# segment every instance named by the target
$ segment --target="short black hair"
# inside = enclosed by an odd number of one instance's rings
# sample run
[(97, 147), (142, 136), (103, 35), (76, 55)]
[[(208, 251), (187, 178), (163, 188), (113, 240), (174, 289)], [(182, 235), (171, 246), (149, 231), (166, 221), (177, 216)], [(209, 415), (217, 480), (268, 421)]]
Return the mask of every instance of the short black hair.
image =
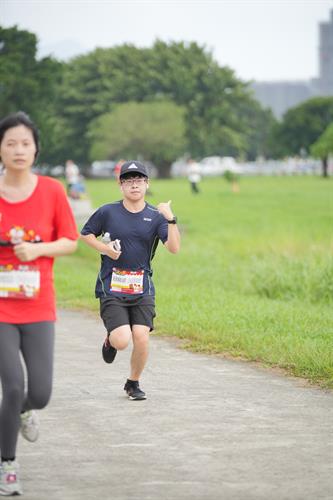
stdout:
[(145, 175), (138, 172), (129, 172), (125, 174), (123, 174), (120, 178), (120, 180), (124, 180), (132, 178), (144, 178), (148, 180), (148, 177)]
[(21, 111), (18, 111), (7, 116), (0, 121), (0, 145), (2, 141), (5, 134), (8, 129), (23, 125), (31, 130), (36, 148), (35, 159), (36, 160), (40, 150), (39, 132), (36, 126), (25, 112)]

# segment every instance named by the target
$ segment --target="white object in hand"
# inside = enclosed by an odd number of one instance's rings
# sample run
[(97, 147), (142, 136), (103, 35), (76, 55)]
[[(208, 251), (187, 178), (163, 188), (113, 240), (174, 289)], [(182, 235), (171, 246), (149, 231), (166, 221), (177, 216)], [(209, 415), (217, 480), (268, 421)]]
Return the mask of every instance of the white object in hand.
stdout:
[(111, 241), (110, 234), (109, 232), (105, 232), (102, 237), (102, 242), (106, 244), (110, 243)]
[[(109, 232), (105, 232), (102, 237), (101, 241), (105, 244), (109, 244), (111, 241), (110, 234)], [(102, 255), (105, 255), (105, 253), (101, 252)]]
[[(111, 241), (110, 233), (109, 232), (105, 232), (101, 240), (104, 244), (109, 244)], [(120, 239), (116, 239), (113, 243), (113, 249), (116, 251), (121, 251)], [(102, 255), (105, 255), (105, 253), (102, 253)]]
[(121, 249), (120, 240), (118, 239), (116, 239), (113, 244), (113, 247), (115, 251), (121, 251)]

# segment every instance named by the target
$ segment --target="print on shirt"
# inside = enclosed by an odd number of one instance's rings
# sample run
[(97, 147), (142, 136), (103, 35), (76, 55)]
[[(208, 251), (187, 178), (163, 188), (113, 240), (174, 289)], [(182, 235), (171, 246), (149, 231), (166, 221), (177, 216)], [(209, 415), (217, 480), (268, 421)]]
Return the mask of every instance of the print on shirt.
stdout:
[(36, 243), (42, 241), (40, 236), (36, 234), (34, 230), (33, 229), (25, 230), (25, 228), (21, 226), (14, 226), (8, 231), (7, 235), (11, 244), (14, 245), (21, 244), (19, 243), (26, 242)]
[[(0, 297), (5, 298), (30, 299), (38, 297), (40, 289), (40, 272), (38, 266), (26, 265), (28, 264), (20, 265), (6, 264), (8, 265), (0, 265)], [(36, 235), (35, 231), (31, 229), (27, 230), (22, 226), (14, 225), (6, 234), (7, 239), (0, 241), (1, 246), (14, 246), (24, 242), (37, 243), (41, 241), (40, 235)]]
[(0, 238), (0, 246), (12, 246), (20, 244), (23, 242), (38, 243), (42, 241), (41, 237), (37, 234), (35, 232), (33, 229), (25, 230), (25, 228), (21, 226), (13, 226), (5, 235), (5, 239)]
[[(5, 298), (9, 298), (28, 299), (35, 298), (39, 295), (40, 287), (40, 273), (38, 267), (29, 265), (17, 265), (10, 264), (0, 266), (0, 297)], [(37, 243), (41, 241), (40, 236), (36, 234), (33, 229), (26, 230), (23, 226), (15, 225), (6, 233), (6, 239), (0, 242), (1, 246), (14, 246), (24, 242)]]

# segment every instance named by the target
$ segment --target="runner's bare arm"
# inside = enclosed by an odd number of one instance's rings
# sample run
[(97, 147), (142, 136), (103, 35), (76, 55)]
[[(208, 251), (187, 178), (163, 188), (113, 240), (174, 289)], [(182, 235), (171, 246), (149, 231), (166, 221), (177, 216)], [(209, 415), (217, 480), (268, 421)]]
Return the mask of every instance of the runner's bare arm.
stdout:
[(57, 240), (50, 242), (41, 242), (37, 244), (28, 242), (24, 242), (14, 246), (14, 253), (20, 260), (24, 262), (28, 262), (36, 259), (43, 256), (48, 257), (55, 257), (67, 255), (72, 253), (76, 250), (77, 246), (77, 241), (66, 238), (61, 238)]
[(178, 228), (176, 224), (169, 224), (168, 227), (168, 238), (164, 245), (168, 250), (170, 252), (175, 254), (179, 252), (180, 248), (180, 234)]
[(80, 239), (100, 253), (107, 255), (114, 260), (117, 260), (121, 254), (121, 251), (116, 251), (113, 246), (114, 242), (114, 241), (109, 242), (111, 243), (106, 244), (99, 240), (98, 240), (94, 234), (90, 234), (88, 235), (82, 235), (81, 234)]

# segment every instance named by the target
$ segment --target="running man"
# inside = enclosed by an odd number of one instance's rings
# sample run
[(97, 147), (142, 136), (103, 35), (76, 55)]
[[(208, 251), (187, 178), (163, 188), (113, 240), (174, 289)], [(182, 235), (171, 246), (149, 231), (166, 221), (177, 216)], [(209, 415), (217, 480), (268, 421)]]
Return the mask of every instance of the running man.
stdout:
[[(145, 196), (149, 185), (148, 172), (145, 165), (137, 161), (127, 161), (122, 165), (119, 178), (119, 184), (122, 195), (122, 200), (104, 205), (97, 210), (88, 220), (81, 231), (81, 239), (101, 254), (101, 267), (96, 281), (95, 296), (100, 299), (100, 314), (107, 332), (106, 338), (103, 344), (102, 353), (105, 362), (112, 363), (118, 351), (126, 349), (132, 338), (133, 346), (130, 365), (130, 374), (125, 384), (124, 389), (131, 400), (146, 400), (146, 394), (140, 389), (139, 380), (147, 361), (149, 348), (149, 332), (154, 329), (153, 320), (155, 316), (155, 293), (152, 277), (151, 262), (160, 239), (170, 253), (177, 253), (180, 248), (180, 235), (177, 225), (177, 220), (171, 209), (171, 201), (160, 203), (156, 208), (145, 201)], [(98, 240), (98, 236), (110, 236), (108, 243)]]

